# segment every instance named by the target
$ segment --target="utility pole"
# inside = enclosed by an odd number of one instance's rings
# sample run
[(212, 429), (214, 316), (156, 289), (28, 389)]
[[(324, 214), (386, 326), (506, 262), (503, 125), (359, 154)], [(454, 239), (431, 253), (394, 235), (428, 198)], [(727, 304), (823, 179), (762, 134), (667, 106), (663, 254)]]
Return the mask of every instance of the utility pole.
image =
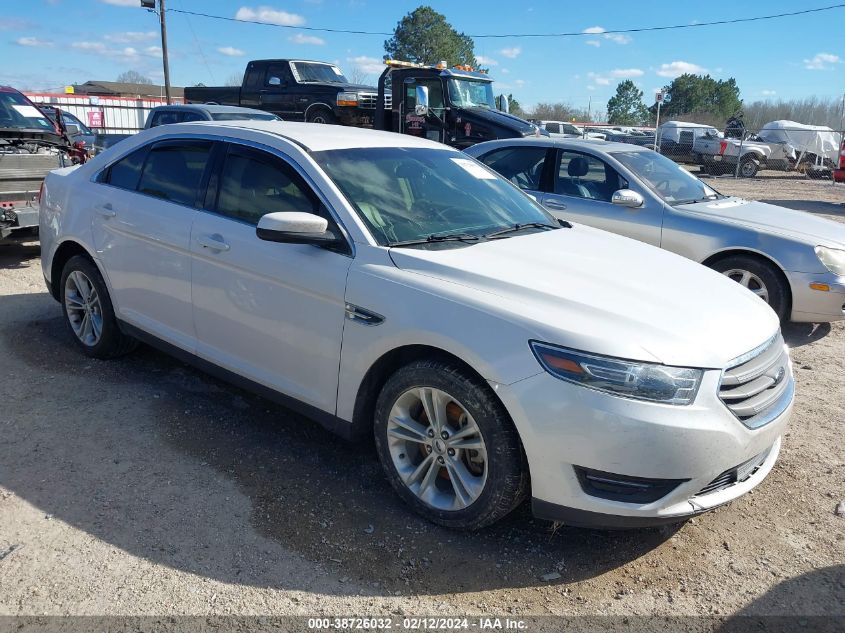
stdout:
[[(165, 0), (158, 0), (159, 4), (158, 12), (160, 20), (163, 65), (166, 103), (172, 104), (170, 81), (169, 65), (167, 41)], [(141, 7), (149, 9), (155, 12), (155, 0), (140, 0)]]

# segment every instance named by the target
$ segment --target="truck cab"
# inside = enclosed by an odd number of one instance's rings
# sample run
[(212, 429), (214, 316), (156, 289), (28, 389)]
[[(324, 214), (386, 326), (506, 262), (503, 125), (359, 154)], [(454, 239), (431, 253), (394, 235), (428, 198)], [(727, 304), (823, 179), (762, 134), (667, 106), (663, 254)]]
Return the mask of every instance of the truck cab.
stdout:
[(498, 110), (493, 90), (493, 78), (466, 65), (447, 68), (445, 61), (433, 66), (392, 60), (388, 60), (378, 83), (378, 103), (386, 106), (377, 109), (374, 128), (418, 136), (437, 141), (462, 149), (483, 141), (507, 138), (517, 138), (534, 135), (548, 136), (548, 132), (529, 122), (507, 113), (506, 99), (502, 99), (502, 108)]

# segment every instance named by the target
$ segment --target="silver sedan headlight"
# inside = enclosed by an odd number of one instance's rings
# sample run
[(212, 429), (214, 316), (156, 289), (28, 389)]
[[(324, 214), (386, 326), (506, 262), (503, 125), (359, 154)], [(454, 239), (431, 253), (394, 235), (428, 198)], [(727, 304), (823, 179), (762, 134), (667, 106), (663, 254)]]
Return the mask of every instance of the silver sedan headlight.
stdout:
[(831, 272), (839, 276), (845, 276), (845, 250), (834, 249), (822, 246), (816, 246), (815, 253), (822, 264)]
[(634, 361), (586, 353), (535, 341), (529, 343), (537, 359), (547, 372), (562, 380), (621, 397), (675, 405), (688, 405), (694, 401), (703, 376), (703, 371), (699, 369), (676, 367)]

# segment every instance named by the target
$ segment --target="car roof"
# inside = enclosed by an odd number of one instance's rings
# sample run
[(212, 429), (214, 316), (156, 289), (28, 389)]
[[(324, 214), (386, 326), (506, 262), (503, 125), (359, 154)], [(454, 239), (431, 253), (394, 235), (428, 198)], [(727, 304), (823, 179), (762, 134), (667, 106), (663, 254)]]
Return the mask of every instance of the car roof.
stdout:
[(485, 148), (503, 147), (521, 145), (539, 145), (547, 147), (558, 147), (562, 149), (591, 149), (603, 152), (626, 151), (652, 151), (645, 147), (627, 143), (615, 142), (598, 139), (591, 139), (556, 137), (527, 137), (520, 139), (505, 139), (486, 142), (468, 148), (469, 152), (474, 155)]
[(207, 104), (171, 104), (154, 107), (151, 111), (173, 110), (184, 111), (182, 110), (207, 112), (212, 114), (219, 113), (226, 113), (251, 112), (265, 114), (273, 114), (265, 111), (252, 108), (246, 108), (238, 106)]
[(239, 130), (261, 132), (288, 139), (309, 151), (321, 151), (339, 149), (366, 148), (413, 147), (436, 149), (458, 153), (456, 150), (437, 142), (404, 134), (336, 125), (279, 121), (242, 120), (244, 121), (207, 121), (175, 124), (168, 126), (159, 126), (153, 129), (169, 128), (173, 130), (186, 126), (197, 126), (197, 129), (210, 127), (220, 132)]

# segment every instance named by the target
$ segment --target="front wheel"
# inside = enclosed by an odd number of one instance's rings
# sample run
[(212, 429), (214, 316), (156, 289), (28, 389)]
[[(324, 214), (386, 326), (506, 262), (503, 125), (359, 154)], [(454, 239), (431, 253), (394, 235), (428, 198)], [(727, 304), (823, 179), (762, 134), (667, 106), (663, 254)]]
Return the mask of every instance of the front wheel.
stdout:
[(310, 110), (305, 120), (310, 123), (325, 124), (335, 124), (338, 120), (331, 111), (323, 107), (316, 107)]
[(754, 177), (758, 173), (759, 165), (757, 161), (751, 158), (747, 158), (742, 160), (740, 164), (739, 171), (740, 176), (746, 178), (750, 178)]
[(455, 365), (440, 361), (417, 361), (400, 369), (388, 379), (378, 398), (375, 414), (375, 441), (381, 463), (391, 484), (400, 496), (419, 514), (435, 523), (453, 528), (475, 530), (496, 522), (517, 507), (525, 498), (528, 488), (527, 468), (519, 437), (505, 409), (488, 387)]
[(768, 304), (774, 310), (782, 323), (788, 318), (789, 296), (789, 290), (781, 276), (772, 265), (753, 257), (742, 255), (734, 255), (726, 258), (715, 263), (712, 268), (744, 286)]

